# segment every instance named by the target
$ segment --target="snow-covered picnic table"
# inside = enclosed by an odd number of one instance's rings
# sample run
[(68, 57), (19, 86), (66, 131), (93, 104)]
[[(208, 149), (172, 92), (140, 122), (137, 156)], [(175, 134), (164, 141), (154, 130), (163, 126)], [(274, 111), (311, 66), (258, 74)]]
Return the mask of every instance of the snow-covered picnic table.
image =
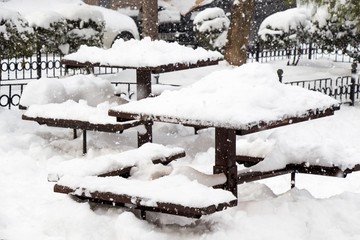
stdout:
[(77, 52), (67, 55), (62, 59), (62, 63), (68, 68), (76, 68), (87, 67), (89, 68), (97, 66), (102, 67), (114, 67), (126, 69), (136, 69), (137, 99), (147, 98), (151, 93), (151, 73), (155, 74), (213, 65), (217, 64), (224, 57), (219, 52), (206, 50), (202, 48), (193, 49), (189, 47), (183, 46), (176, 43), (171, 43), (159, 40), (151, 41), (150, 37), (140, 40), (136, 40), (124, 41), (120, 40), (115, 43), (111, 49), (105, 49), (94, 47), (82, 46)]
[(214, 174), (223, 173), (227, 177), (227, 181), (222, 187), (237, 196), (237, 184), (243, 180), (239, 179), (236, 162), (236, 135), (243, 135), (300, 122), (333, 115), (335, 110), (339, 109), (339, 103), (334, 99), (320, 93), (279, 83), (275, 72), (270, 65), (253, 63), (229, 70), (215, 72), (202, 79), (194, 84), (176, 91), (165, 91), (159, 97), (145, 99), (110, 108), (109, 115), (122, 119), (132, 119), (180, 124), (193, 126), (198, 128), (215, 127), (215, 165), (213, 169)]

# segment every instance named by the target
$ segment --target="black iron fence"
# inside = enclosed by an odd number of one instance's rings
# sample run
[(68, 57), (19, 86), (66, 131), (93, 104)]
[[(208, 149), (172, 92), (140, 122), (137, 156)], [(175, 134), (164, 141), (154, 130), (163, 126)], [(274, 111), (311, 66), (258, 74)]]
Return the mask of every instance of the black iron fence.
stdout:
[[(352, 67), (351, 71), (352, 75), (348, 76), (337, 77), (336, 79), (329, 78), (310, 80), (299, 81), (287, 82), (284, 84), (289, 84), (293, 86), (299, 86), (306, 89), (323, 93), (338, 100), (342, 103), (348, 103), (353, 106), (355, 102), (359, 100), (360, 90), (360, 78), (357, 72), (357, 63), (354, 62), (351, 66)], [(283, 76), (283, 71), (284, 70), (280, 69), (276, 72), (278, 73), (279, 81), (282, 82)]]
[[(62, 76), (83, 73), (88, 70), (84, 69), (66, 69), (61, 63), (62, 56), (51, 53), (45, 54), (36, 54), (30, 57), (26, 57), (9, 59), (0, 59), (0, 106), (10, 108), (18, 105), (25, 85), (29, 82), (39, 79), (42, 77), (53, 78), (57, 78)], [(90, 70), (96, 75), (105, 74), (111, 74), (118, 73), (122, 69), (111, 67), (96, 67)]]
[(35, 55), (30, 57), (26, 57), (9, 59), (0, 59), (0, 63), (1, 69), (0, 79), (3, 83), (5, 81), (18, 80), (29, 80), (38, 79), (43, 76), (52, 77), (58, 77), (64, 74), (64, 69), (60, 62), (61, 56), (54, 54), (44, 54), (40, 55)]
[(10, 109), (13, 106), (18, 106), (19, 104), (21, 95), (26, 84), (27, 83), (12, 83), (10, 84), (1, 84), (0, 87), (0, 106), (2, 107), (6, 107)]
[(263, 63), (268, 62), (279, 60), (287, 60), (296, 61), (297, 58), (302, 59), (309, 59), (309, 60), (322, 58), (327, 57), (337, 62), (346, 62), (351, 63), (354, 59), (347, 55), (341, 50), (334, 50), (332, 53), (317, 47), (312, 44), (303, 45), (299, 47), (291, 49), (286, 49), (272, 50), (264, 49), (258, 44), (256, 45), (248, 47), (247, 56), (249, 62), (259, 62)]
[(353, 78), (350, 76), (342, 76), (344, 77), (339, 77), (335, 79), (328, 78), (303, 81), (299, 81), (284, 83), (289, 84), (295, 86), (299, 86), (311, 90), (321, 92), (329, 96), (333, 97), (343, 103), (350, 103), (352, 106), (355, 101), (359, 100), (360, 86), (360, 78)]

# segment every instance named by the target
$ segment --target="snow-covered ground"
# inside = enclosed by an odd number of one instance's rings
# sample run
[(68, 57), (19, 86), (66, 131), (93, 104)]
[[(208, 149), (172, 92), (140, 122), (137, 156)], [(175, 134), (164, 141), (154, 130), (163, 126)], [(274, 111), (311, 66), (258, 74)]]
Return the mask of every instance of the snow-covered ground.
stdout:
[[(40, 126), (35, 123), (21, 120), (22, 111), (0, 109), (0, 193), (0, 239), (167, 239), (307, 239), (360, 239), (360, 180), (360, 173), (352, 173), (345, 179), (319, 176), (297, 175), (296, 188), (290, 190), (290, 177), (287, 175), (238, 186), (239, 198), (238, 206), (197, 220), (155, 213), (149, 213), (147, 221), (139, 220), (137, 212), (129, 212), (119, 208), (107, 208), (76, 202), (66, 195), (53, 193), (53, 183), (47, 182), (47, 173), (61, 162), (82, 156), (82, 138), (72, 140), (72, 130)], [(324, 151), (335, 154), (345, 151), (356, 159), (360, 154), (358, 148), (360, 141), (360, 106), (351, 107), (343, 105), (334, 116), (250, 135), (242, 138), (250, 139), (267, 136), (289, 136), (287, 144), (298, 145), (306, 151)], [(204, 172), (211, 172), (214, 159), (214, 129), (201, 130), (196, 136), (193, 129), (176, 125), (158, 123), (154, 125), (154, 142), (182, 147), (186, 150), (187, 157), (171, 164), (178, 165), (189, 165)], [(350, 74), (350, 64), (338, 64), (325, 59), (317, 61), (300, 61), (300, 67), (287, 67), (285, 61), (273, 63), (275, 69), (284, 68), (284, 81), (312, 79), (322, 76), (338, 76)], [(88, 138), (88, 158), (128, 150), (136, 147), (136, 130), (128, 130), (121, 134), (113, 134), (90, 132)], [(160, 82), (190, 84), (213, 71), (226, 68), (224, 64), (216, 66), (170, 73), (161, 75)], [(125, 71), (117, 75), (105, 78), (133, 77), (133, 72)]]

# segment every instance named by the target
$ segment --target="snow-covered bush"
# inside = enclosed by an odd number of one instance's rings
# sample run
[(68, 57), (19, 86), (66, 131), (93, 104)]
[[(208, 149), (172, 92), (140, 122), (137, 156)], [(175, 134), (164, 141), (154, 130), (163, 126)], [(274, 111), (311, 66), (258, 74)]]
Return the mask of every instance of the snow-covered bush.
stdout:
[[(312, 20), (312, 25), (311, 29), (312, 41), (319, 47), (324, 50), (331, 52), (337, 49), (341, 50), (351, 56), (356, 57), (358, 50), (360, 42), (360, 31), (358, 23), (357, 25), (357, 20), (353, 18), (351, 14), (348, 12), (344, 14), (344, 9), (345, 5), (341, 4), (336, 4), (330, 8), (330, 5), (325, 5), (314, 8), (314, 14)], [(353, 47), (352, 51), (347, 50), (349, 46)]]
[(215, 50), (222, 52), (224, 48), (226, 41), (227, 31), (229, 27), (230, 22), (221, 8), (207, 8), (198, 14), (195, 18), (193, 22), (195, 35), (197, 39), (198, 45), (206, 49)]
[(66, 23), (65, 19), (58, 13), (51, 11), (43, 11), (41, 12), (32, 12), (31, 14), (27, 14), (26, 17), (29, 22), (30, 26), (33, 27), (35, 34), (35, 38), (37, 51), (43, 52), (66, 53), (61, 50), (68, 49), (68, 47), (64, 47), (66, 43), (66, 34), (67, 30)]
[(287, 50), (295, 48), (297, 49), (297, 58), (295, 57), (292, 64), (297, 64), (300, 55), (302, 51), (301, 49), (301, 45), (308, 42), (310, 38), (308, 32), (311, 26), (311, 12), (306, 8), (293, 8), (284, 11), (273, 14), (266, 18), (261, 24), (258, 32), (260, 44), (265, 48), (270, 49), (283, 49)]
[(0, 9), (0, 58), (10, 58), (20, 56), (28, 56), (32, 54), (34, 50), (34, 45), (32, 41), (33, 37), (33, 29), (29, 27), (28, 23), (18, 12), (6, 9)]
[(57, 11), (66, 19), (67, 30), (66, 35), (66, 40), (68, 45), (68, 49), (61, 50), (65, 53), (70, 53), (78, 50), (81, 45), (96, 46), (101, 47), (105, 24), (102, 13), (93, 9), (89, 6), (75, 6), (71, 9), (67, 8)]

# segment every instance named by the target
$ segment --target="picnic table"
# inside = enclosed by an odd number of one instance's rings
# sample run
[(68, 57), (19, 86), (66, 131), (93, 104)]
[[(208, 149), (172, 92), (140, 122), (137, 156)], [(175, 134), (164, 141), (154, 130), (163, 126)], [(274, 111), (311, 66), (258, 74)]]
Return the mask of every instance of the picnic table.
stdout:
[(142, 40), (136, 40), (124, 41), (120, 40), (114, 44), (112, 48), (108, 49), (93, 47), (82, 46), (77, 52), (70, 54), (64, 57), (61, 62), (68, 68), (81, 68), (104, 67), (113, 67), (125, 69), (136, 69), (137, 100), (148, 97), (151, 93), (151, 74), (156, 74), (214, 65), (215, 65), (224, 58), (219, 52), (206, 50), (201, 48), (194, 49), (180, 45), (177, 43), (170, 43), (159, 40), (151, 41), (150, 37)]
[[(152, 142), (152, 122), (160, 122), (178, 124), (194, 127), (196, 129), (215, 128), (215, 160), (212, 174), (208, 176), (202, 172), (187, 171), (176, 174), (174, 169), (156, 179), (141, 181), (135, 178), (127, 179), (120, 177), (102, 179), (97, 176), (76, 177), (68, 176), (61, 178), (54, 188), (56, 192), (74, 195), (82, 199), (118, 206), (134, 206), (142, 211), (156, 211), (190, 217), (199, 217), (204, 214), (209, 214), (237, 205), (237, 185), (243, 183), (283, 174), (296, 172), (334, 176), (344, 176), (348, 173), (360, 170), (360, 164), (348, 169), (342, 169), (337, 166), (324, 166), (320, 164), (294, 164), (289, 161), (284, 168), (267, 169), (263, 171), (238, 171), (237, 163), (251, 166), (264, 159), (261, 157), (237, 156), (238, 146), (237, 136), (249, 134), (333, 115), (340, 107), (339, 102), (325, 95), (298, 87), (281, 84), (275, 72), (269, 64), (252, 63), (212, 73), (192, 85), (173, 91), (167, 91), (154, 98), (148, 98), (151, 92), (151, 74), (216, 64), (222, 56), (200, 49), (196, 50), (159, 41), (146, 40), (122, 42), (108, 50), (83, 46), (77, 53), (68, 55), (62, 62), (69, 67), (81, 67), (106, 66), (137, 69), (138, 100), (114, 107), (110, 107), (108, 115), (120, 123), (134, 120), (149, 123), (145, 126), (146, 132), (142, 136), (141, 142)], [(191, 181), (194, 176), (198, 176), (198, 181)], [(153, 167), (145, 165), (145, 170)], [(132, 175), (128, 170), (125, 174)], [(176, 194), (181, 192), (181, 198)], [(130, 166), (125, 169), (134, 169)], [(160, 172), (164, 170), (159, 166)]]
[[(236, 160), (236, 136), (248, 134), (332, 115), (340, 108), (337, 101), (323, 94), (296, 87), (284, 85), (278, 82), (274, 72), (273, 76), (269, 65), (259, 64), (248, 64), (239, 68), (221, 71), (211, 74), (193, 85), (177, 91), (164, 93), (158, 97), (144, 99), (109, 109), (109, 115), (115, 117), (119, 120), (127, 120), (131, 119), (179, 124), (201, 128), (215, 127), (215, 163), (213, 169), (214, 174), (223, 173), (227, 179), (224, 185), (218, 186), (231, 192), (237, 197), (237, 184), (244, 182), (238, 175)], [(252, 177), (259, 179), (258, 175)], [(251, 180), (251, 175), (246, 179)]]

